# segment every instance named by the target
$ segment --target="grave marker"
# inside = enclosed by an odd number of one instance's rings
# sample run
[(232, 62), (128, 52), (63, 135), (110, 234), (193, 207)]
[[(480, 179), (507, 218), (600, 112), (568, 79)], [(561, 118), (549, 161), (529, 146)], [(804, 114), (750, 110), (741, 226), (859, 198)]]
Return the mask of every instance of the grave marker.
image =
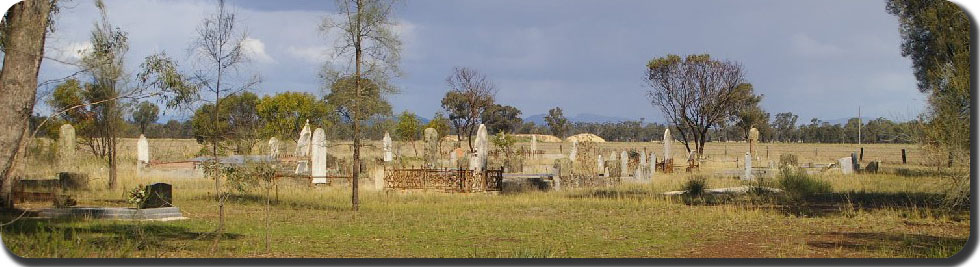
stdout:
[(322, 128), (318, 128), (312, 133), (310, 160), (310, 170), (313, 184), (327, 184), (326, 173), (327, 166), (326, 165), (327, 156), (326, 141), (324, 130)]

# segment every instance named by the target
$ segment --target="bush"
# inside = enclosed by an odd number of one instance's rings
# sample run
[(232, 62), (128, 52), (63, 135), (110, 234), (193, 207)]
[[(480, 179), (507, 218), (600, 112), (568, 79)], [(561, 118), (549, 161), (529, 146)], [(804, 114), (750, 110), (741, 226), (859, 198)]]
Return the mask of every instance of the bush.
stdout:
[(704, 195), (705, 190), (707, 186), (706, 178), (702, 176), (694, 176), (685, 183), (682, 189), (686, 196), (693, 197), (700, 197)]
[(798, 157), (794, 154), (781, 154), (779, 158), (779, 166), (781, 167), (790, 166), (795, 167), (799, 166), (799, 162)]
[(809, 197), (820, 194), (823, 194), (832, 192), (832, 187), (829, 182), (816, 179), (807, 174), (804, 170), (798, 170), (791, 168), (781, 170), (779, 181), (780, 187), (784, 190), (787, 196), (793, 200), (802, 201)]

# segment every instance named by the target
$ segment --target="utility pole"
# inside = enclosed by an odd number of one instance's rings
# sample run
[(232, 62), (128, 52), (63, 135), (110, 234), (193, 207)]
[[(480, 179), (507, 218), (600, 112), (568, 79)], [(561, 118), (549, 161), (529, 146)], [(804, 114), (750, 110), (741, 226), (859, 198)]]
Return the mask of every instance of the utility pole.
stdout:
[(860, 105), (858, 108), (858, 144), (860, 145), (862, 144), (862, 140), (861, 133), (862, 127), (861, 110)]

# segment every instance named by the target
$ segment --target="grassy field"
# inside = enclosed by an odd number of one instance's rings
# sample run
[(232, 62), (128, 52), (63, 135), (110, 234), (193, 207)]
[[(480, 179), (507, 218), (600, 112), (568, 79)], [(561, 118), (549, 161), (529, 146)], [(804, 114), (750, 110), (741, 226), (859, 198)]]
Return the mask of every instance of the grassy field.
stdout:
[[(809, 200), (805, 209), (790, 208), (774, 198), (751, 196), (708, 204), (690, 205), (681, 199), (661, 196), (662, 192), (682, 189), (690, 174), (657, 175), (652, 183), (548, 192), (530, 192), (491, 194), (462, 194), (361, 191), (361, 211), (350, 212), (350, 189), (335, 186), (311, 187), (296, 183), (282, 183), (277, 197), (258, 188), (248, 193), (236, 193), (227, 206), (227, 230), (216, 250), (211, 249), (218, 216), (211, 179), (134, 178), (132, 140), (124, 140), (119, 188), (106, 190), (104, 180), (95, 180), (91, 189), (72, 193), (81, 206), (127, 206), (124, 191), (140, 184), (165, 181), (174, 185), (175, 203), (189, 219), (163, 222), (143, 222), (92, 220), (50, 220), (23, 218), (2, 228), (3, 243), (15, 254), (24, 257), (560, 257), (947, 257), (959, 252), (969, 237), (969, 210), (944, 208), (940, 202), (946, 183), (930, 159), (915, 145), (865, 145), (865, 160), (883, 160), (886, 173), (845, 176), (830, 171), (814, 177), (832, 185), (832, 192)], [(798, 154), (802, 162), (829, 163), (858, 149), (857, 145), (761, 144), (760, 152), (768, 146), (771, 160), (777, 161), (780, 153)], [(706, 150), (707, 159), (701, 173), (736, 167), (734, 160), (748, 149), (741, 143), (710, 143)], [(189, 140), (151, 140), (154, 160), (178, 160), (193, 156), (201, 147)], [(627, 149), (659, 151), (662, 143), (603, 143), (601, 154)], [(23, 171), (30, 176), (48, 176), (57, 172), (43, 157), (34, 157)], [(95, 159), (83, 159), (77, 168), (97, 178), (105, 173)], [(745, 184), (735, 179), (712, 177), (706, 181), (711, 188)], [(550, 152), (567, 149), (569, 144), (540, 143), (539, 147)], [(901, 148), (909, 149), (909, 165), (900, 165)], [(49, 208), (51, 203), (23, 203), (22, 208)], [(674, 145), (675, 159), (684, 157), (683, 146)], [(379, 157), (378, 149), (368, 149), (367, 157)], [(2, 221), (7, 223), (18, 214), (4, 214)], [(266, 199), (272, 198), (271, 213), (266, 213)], [(344, 156), (344, 145), (330, 153)], [(409, 148), (402, 148), (403, 153), (415, 153)]]

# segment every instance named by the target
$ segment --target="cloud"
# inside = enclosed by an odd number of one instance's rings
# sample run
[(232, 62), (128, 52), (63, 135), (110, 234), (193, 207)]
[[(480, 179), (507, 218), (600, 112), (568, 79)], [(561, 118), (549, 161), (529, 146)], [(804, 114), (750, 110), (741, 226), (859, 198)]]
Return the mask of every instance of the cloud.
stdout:
[(796, 54), (809, 57), (822, 57), (833, 56), (841, 54), (844, 50), (835, 45), (827, 43), (822, 43), (805, 34), (798, 33), (791, 36), (791, 47)]
[(54, 48), (53, 49), (54, 54), (53, 55), (56, 59), (64, 61), (77, 61), (81, 60), (86, 53), (93, 48), (93, 44), (88, 41), (83, 41), (81, 42), (72, 42), (62, 46)]
[(265, 48), (265, 44), (261, 40), (248, 37), (243, 40), (241, 44), (243, 53), (251, 59), (256, 61), (260, 63), (273, 63), (276, 61), (266, 53)]
[(327, 46), (309, 46), (303, 47), (289, 46), (286, 50), (287, 54), (295, 58), (309, 63), (316, 64), (320, 64), (325, 62), (330, 59), (333, 53), (332, 51), (333, 49)]

